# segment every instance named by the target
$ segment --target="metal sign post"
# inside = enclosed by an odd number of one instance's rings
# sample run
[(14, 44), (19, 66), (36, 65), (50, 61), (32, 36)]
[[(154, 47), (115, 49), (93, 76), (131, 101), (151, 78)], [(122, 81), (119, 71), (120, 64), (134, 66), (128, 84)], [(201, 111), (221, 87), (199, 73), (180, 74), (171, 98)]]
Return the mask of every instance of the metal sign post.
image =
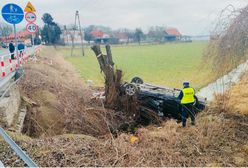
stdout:
[(26, 27), (27, 32), (28, 32), (33, 35), (32, 36), (31, 39), (32, 37), (31, 41), (32, 39), (32, 45), (34, 49), (34, 35), (38, 30), (38, 26), (35, 24), (31, 22), (32, 23), (28, 23)]
[(35, 54), (35, 49), (34, 38), (34, 34), (32, 34), (31, 39), (32, 37), (31, 41), (32, 39), (32, 45), (33, 51)]
[(20, 59), (18, 53), (18, 44), (16, 32), (16, 25), (15, 24), (13, 25), (14, 27), (15, 43), (17, 45), (15, 47), (17, 60), (18, 62), (18, 70), (20, 66)]
[(34, 34), (32, 34), (32, 44), (33, 48), (35, 48), (34, 41)]
[[(27, 27), (27, 31), (32, 34), (31, 41), (33, 49), (34, 47), (34, 32), (35, 34), (37, 30), (38, 30), (37, 27), (37, 25), (35, 29), (37, 29), (36, 31), (31, 30), (34, 28), (31, 26), (30, 27), (30, 23), (34, 23), (36, 21), (36, 17), (37, 18), (35, 13), (33, 12), (27, 12), (25, 15), (25, 19), (29, 24), (27, 26), (29, 25), (29, 27)], [(30, 9), (29, 7), (28, 9)]]
[(28, 2), (27, 6), (26, 6), (24, 11), (26, 12), (25, 17), (25, 19), (28, 23), (26, 27), (27, 33), (28, 31), (31, 35), (32, 33), (31, 41), (33, 49), (35, 50), (34, 38), (34, 34), (38, 31), (38, 26), (33, 22), (35, 22), (37, 17), (36, 16), (35, 11), (36, 13), (36, 10), (33, 5), (29, 2)]
[(23, 21), (24, 16), (24, 12), (21, 7), (15, 4), (11, 3), (10, 4), (6, 4), (2, 9), (1, 14), (2, 12), (2, 17), (3, 17), (5, 21), (11, 24), (13, 24), (15, 37), (15, 45), (18, 63), (18, 70), (20, 67), (20, 62), (18, 54), (18, 44), (16, 32), (16, 24), (18, 24)]

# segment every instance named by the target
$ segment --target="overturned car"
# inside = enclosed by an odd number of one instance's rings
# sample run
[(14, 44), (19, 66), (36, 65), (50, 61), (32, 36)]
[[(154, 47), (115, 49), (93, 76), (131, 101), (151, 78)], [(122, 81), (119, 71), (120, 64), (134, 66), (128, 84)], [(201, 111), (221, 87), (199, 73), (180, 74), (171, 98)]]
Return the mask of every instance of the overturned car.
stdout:
[[(122, 92), (128, 96), (135, 96), (139, 104), (139, 110), (138, 108), (139, 114), (137, 115), (139, 115), (138, 119), (143, 120), (144, 123), (144, 119), (148, 124), (151, 122), (156, 123), (160, 123), (162, 120), (167, 119), (171, 119), (171, 118), (175, 119), (179, 122), (181, 122), (181, 110), (182, 106), (179, 99), (178, 98), (180, 91), (179, 89), (162, 87), (161, 86), (157, 86), (146, 83), (140, 78), (136, 77), (132, 79), (131, 83), (125, 82), (121, 87)], [(206, 99), (199, 97), (197, 97), (196, 101), (193, 108), (196, 114), (203, 110), (205, 108), (206, 104)]]

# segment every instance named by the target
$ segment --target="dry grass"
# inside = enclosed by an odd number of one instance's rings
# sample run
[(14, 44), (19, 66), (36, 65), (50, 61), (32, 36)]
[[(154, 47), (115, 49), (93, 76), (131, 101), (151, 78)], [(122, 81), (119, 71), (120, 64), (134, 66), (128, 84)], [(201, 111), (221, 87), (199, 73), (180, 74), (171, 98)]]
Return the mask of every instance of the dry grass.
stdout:
[(42, 135), (49, 136), (67, 133), (79, 133), (97, 136), (106, 134), (109, 130), (104, 122), (104, 117), (105, 113), (109, 113), (98, 107), (92, 108), (92, 104), (90, 100), (94, 91), (86, 87), (82, 81), (77, 75), (71, 65), (65, 61), (62, 57), (59, 56), (53, 48), (46, 48), (44, 52), (38, 58), (38, 63), (25, 64), (25, 76), (21, 83), (21, 88), (22, 96), (28, 97), (28, 99), (36, 103), (34, 105), (28, 105), (28, 115), (25, 122), (24, 134), (25, 133), (34, 137), (38, 137)]
[(239, 113), (244, 115), (248, 115), (248, 88), (247, 90), (248, 82), (248, 73), (245, 73), (242, 77), (241, 81), (236, 85), (232, 87), (228, 94), (228, 99), (227, 106), (230, 110), (231, 112), (235, 113)]
[[(121, 133), (114, 140), (110, 135), (100, 138), (95, 138), (91, 136), (69, 134), (60, 136), (37, 139), (27, 141), (23, 139), (19, 139), (15, 137), (17, 141), (35, 160), (40, 166), (139, 166), (206, 166), (248, 166), (248, 154), (247, 149), (248, 143), (248, 124), (248, 117), (233, 114), (226, 112), (220, 112), (216, 105), (211, 109), (199, 115), (196, 127), (187, 126), (185, 129), (174, 121), (168, 121), (161, 127), (150, 126), (145, 128), (138, 129), (136, 135), (140, 140), (132, 145), (130, 141), (131, 134)], [(20, 161), (9, 165), (22, 166)]]

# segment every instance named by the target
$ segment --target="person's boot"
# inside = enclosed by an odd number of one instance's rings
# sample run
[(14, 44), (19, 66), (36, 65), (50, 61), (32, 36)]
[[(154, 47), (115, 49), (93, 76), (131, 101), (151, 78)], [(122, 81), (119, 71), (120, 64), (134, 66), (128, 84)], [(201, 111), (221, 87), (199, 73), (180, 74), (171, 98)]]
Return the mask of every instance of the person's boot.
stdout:
[(195, 121), (192, 121), (191, 124), (193, 126), (195, 126)]
[(186, 122), (183, 122), (182, 125), (182, 127), (186, 127)]

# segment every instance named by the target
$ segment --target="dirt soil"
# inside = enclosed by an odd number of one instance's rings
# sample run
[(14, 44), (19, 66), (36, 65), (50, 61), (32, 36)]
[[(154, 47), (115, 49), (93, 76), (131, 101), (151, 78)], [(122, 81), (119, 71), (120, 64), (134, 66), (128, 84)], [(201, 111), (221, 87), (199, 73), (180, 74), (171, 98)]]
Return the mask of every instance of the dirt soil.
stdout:
[[(52, 67), (57, 66), (54, 61), (52, 66), (49, 63), (51, 59), (57, 58), (55, 50), (50, 49), (54, 58), (41, 59), (44, 63), (44, 67), (38, 66), (27, 71), (27, 79), (29, 74), (35, 77), (25, 81), (27, 88), (23, 88), (23, 91), (28, 98), (35, 102), (30, 108), (31, 112), (39, 114), (43, 112), (42, 108), (47, 108), (50, 113), (43, 116), (43, 114), (35, 119), (45, 117), (50, 118), (51, 113), (60, 114), (57, 116), (64, 116), (66, 108), (69, 114), (65, 116), (71, 120), (70, 124), (62, 122), (63, 126), (68, 126), (63, 131), (58, 128), (58, 133), (68, 133), (66, 134), (47, 137), (48, 131), (56, 127), (48, 128), (49, 124), (46, 119), (44, 135), (34, 139), (21, 135), (12, 133), (11, 135), (22, 148), (41, 166), (137, 166), (215, 166), (248, 166), (248, 115), (232, 110), (231, 102), (235, 100), (226, 95), (218, 96), (216, 103), (211, 103), (210, 108), (201, 113), (197, 117), (197, 126), (192, 126), (188, 123), (187, 128), (182, 128), (181, 125), (172, 120), (163, 123), (161, 127), (151, 125), (147, 127), (137, 129), (135, 135), (127, 133), (120, 133), (115, 137), (106, 130), (104, 136), (99, 136), (100, 130), (105, 130), (104, 124), (106, 120), (103, 121), (97, 114), (102, 113), (101, 109), (97, 113), (91, 112), (93, 119), (84, 113), (88, 111), (83, 109), (89, 108), (93, 109), (99, 106), (92, 104), (88, 97), (92, 91), (78, 86), (83, 84), (80, 80), (79, 85), (74, 81), (66, 87), (62, 86), (62, 80), (55, 84), (52, 79), (61, 78), (71, 79), (71, 75), (67, 78), (67, 75), (63, 69), (67, 69), (71, 66), (62, 66), (56, 76), (49, 68), (56, 70)], [(0, 159), (7, 166), (24, 166), (23, 162), (16, 158), (2, 140), (0, 140)], [(61, 95), (69, 94), (68, 101), (63, 102), (60, 96), (56, 95), (61, 92)], [(42, 83), (35, 81), (42, 81), (47, 78), (51, 79), (51, 83), (48, 82)], [(137, 142), (131, 143), (132, 136), (138, 137)], [(248, 96), (243, 92), (239, 92), (242, 98)], [(79, 106), (82, 110), (74, 111), (74, 108)], [(56, 122), (56, 114), (50, 123)], [(57, 110), (59, 105), (63, 105), (62, 110)], [(75, 84), (79, 90), (73, 92)], [(245, 85), (244, 81), (238, 85)], [(74, 72), (68, 69), (69, 74)], [(54, 89), (55, 86), (62, 89)], [(78, 125), (74, 128), (74, 122)], [(47, 73), (40, 73), (41, 70)], [(81, 99), (74, 99), (74, 96)], [(70, 117), (70, 112), (74, 113)], [(52, 135), (52, 130), (48, 133)], [(68, 92), (72, 90), (72, 94)], [(84, 105), (81, 108), (80, 104)]]

